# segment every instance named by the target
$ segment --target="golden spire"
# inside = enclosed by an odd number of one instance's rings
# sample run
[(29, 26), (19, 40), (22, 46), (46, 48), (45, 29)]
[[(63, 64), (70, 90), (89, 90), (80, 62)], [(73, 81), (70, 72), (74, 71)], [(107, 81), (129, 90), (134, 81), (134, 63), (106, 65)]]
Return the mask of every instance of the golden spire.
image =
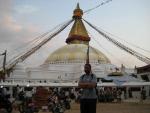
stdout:
[(80, 7), (78, 2), (76, 8), (73, 13), (73, 18), (82, 18), (83, 12), (80, 8)]
[(73, 13), (73, 19), (75, 20), (70, 32), (68, 38), (66, 39), (66, 43), (71, 44), (71, 43), (75, 44), (76, 43), (81, 44), (79, 43), (88, 44), (90, 40), (90, 37), (89, 37), (86, 29), (82, 21), (82, 19), (83, 11), (80, 9), (79, 4), (80, 3), (78, 3), (76, 8)]

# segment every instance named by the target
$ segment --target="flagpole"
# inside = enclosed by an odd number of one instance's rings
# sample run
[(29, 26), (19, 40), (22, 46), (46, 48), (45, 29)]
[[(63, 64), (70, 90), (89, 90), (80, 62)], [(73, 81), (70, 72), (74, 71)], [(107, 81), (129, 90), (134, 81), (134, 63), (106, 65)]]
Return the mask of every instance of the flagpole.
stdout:
[(4, 77), (6, 73), (6, 67), (5, 69), (6, 61), (6, 55), (7, 51), (6, 49), (4, 53), (3, 55), (4, 55), (3, 65)]
[(86, 64), (89, 64), (89, 42), (88, 44), (87, 47), (88, 45), (87, 52)]
[(5, 68), (6, 62), (6, 56), (7, 50), (5, 50), (4, 53), (0, 54), (1, 55), (5, 56), (4, 57), (3, 62), (3, 67), (2, 74), (0, 78), (1, 81), (1, 79), (5, 80), (6, 70), (6, 66)]

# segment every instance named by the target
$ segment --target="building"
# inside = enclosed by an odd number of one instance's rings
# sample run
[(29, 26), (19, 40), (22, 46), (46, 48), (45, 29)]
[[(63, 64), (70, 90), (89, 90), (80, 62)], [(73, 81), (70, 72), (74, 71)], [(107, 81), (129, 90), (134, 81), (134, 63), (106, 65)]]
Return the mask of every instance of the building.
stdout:
[(138, 67), (136, 68), (137, 74), (138, 77), (147, 82), (149, 82), (150, 80), (150, 64), (142, 67)]
[[(137, 77), (143, 80), (148, 83), (149, 81), (150, 83), (150, 64), (145, 66), (140, 67), (136, 67), (135, 69), (137, 74)], [(146, 92), (146, 96), (149, 97), (150, 97), (150, 87), (148, 84), (146, 87), (145, 85)]]

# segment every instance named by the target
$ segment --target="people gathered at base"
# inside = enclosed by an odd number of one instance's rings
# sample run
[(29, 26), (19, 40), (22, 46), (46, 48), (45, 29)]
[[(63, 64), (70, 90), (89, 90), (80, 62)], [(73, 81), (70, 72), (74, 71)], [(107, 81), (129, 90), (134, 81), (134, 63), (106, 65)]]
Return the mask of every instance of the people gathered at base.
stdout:
[[(25, 90), (25, 88), (18, 86), (15, 87), (17, 88), (13, 88), (13, 94), (10, 94), (10, 89), (7, 87), (0, 88), (0, 110), (3, 109), (4, 109), (8, 112), (6, 113), (11, 113), (13, 109), (14, 110), (18, 110), (21, 112), (25, 111), (26, 110), (31, 111), (27, 113), (34, 113), (34, 111), (39, 111), (37, 110), (43, 109), (51, 111), (54, 113), (56, 112), (54, 111), (60, 110), (63, 112), (66, 110), (71, 108), (71, 103), (79, 103), (81, 98), (82, 92), (82, 88), (74, 87), (70, 88), (56, 87), (50, 87), (45, 89), (49, 92), (49, 95), (47, 99), (47, 107), (42, 107), (41, 105), (41, 108), (35, 107), (38, 105), (35, 103), (35, 99), (36, 89), (31, 87), (26, 89), (30, 89), (30, 91)], [(125, 98), (125, 95), (121, 89), (116, 87), (97, 87), (96, 91), (97, 97), (97, 102), (101, 103), (102, 102), (121, 102), (123, 98), (123, 94)], [(146, 99), (145, 92), (144, 88), (142, 88), (141, 93), (141, 99)]]

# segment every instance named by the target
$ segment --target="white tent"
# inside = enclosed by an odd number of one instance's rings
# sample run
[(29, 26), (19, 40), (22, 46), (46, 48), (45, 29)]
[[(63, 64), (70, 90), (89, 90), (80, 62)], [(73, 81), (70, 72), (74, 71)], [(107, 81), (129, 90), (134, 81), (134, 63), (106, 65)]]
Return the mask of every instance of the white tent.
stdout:
[(36, 86), (34, 87), (42, 86), (55, 87), (77, 87), (78, 85), (78, 83), (73, 83), (69, 82), (65, 83), (54, 83), (50, 82), (44, 83), (38, 83), (40, 82), (36, 83), (34, 83), (30, 82), (32, 83), (26, 82), (13, 82), (15, 83), (8, 82), (10, 83), (6, 82), (2, 82), (1, 81), (0, 86), (18, 86), (16, 85), (23, 86), (28, 86), (26, 87), (32, 86), (30, 87), (34, 86), (32, 87)]
[(103, 83), (98, 83), (97, 86), (100, 87), (104, 87), (102, 86), (108, 87), (106, 86), (110, 87), (114, 87), (117, 86), (115, 83), (111, 82), (101, 82)]
[(150, 82), (137, 82), (133, 81), (131, 82), (126, 82), (121, 85), (123, 86), (150, 86)]
[(150, 86), (150, 82), (143, 82), (143, 85), (146, 86)]
[[(15, 86), (19, 85), (20, 86), (36, 86), (34, 87), (41, 86), (56, 87), (77, 87), (78, 85), (78, 83), (66, 82), (68, 83), (61, 82), (63, 83), (54, 83), (50, 82), (44, 83), (38, 83), (40, 82), (36, 83), (22, 82), (12, 82), (14, 83), (10, 82), (0, 82), (0, 86)], [(150, 82), (145, 82), (133, 81), (129, 81), (131, 82), (126, 82), (121, 85), (122, 86), (150, 86)], [(110, 87), (108, 86), (113, 87), (118, 86), (116, 83), (112, 82), (101, 82), (103, 83), (98, 83), (97, 86), (99, 87), (103, 86), (108, 87), (106, 86)]]
[(118, 86), (122, 86), (124, 83), (124, 86), (129, 85), (138, 85), (142, 82), (145, 82), (143, 80), (133, 77), (129, 75), (124, 75), (122, 76), (108, 76), (103, 79), (108, 80), (113, 80), (114, 83)]

